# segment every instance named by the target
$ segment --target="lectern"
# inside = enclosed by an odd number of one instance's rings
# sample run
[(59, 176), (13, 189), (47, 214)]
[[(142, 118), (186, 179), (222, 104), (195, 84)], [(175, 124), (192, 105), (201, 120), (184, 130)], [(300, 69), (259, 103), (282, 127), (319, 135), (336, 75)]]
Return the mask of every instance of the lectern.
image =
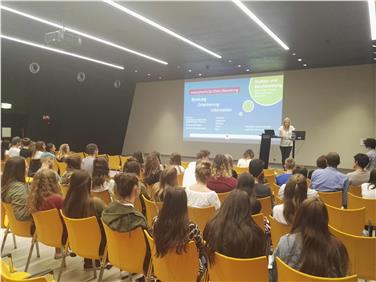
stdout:
[(266, 169), (268, 168), (270, 151), (271, 141), (272, 135), (268, 133), (265, 133), (261, 135), (261, 139), (260, 152), (259, 159), (263, 160), (264, 162), (264, 168)]

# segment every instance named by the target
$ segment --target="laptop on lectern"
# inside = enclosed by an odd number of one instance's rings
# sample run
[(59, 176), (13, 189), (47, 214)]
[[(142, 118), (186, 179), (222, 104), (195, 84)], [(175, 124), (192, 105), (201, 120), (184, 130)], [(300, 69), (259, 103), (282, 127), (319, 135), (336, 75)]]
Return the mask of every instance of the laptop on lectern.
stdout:
[(292, 132), (293, 136), (293, 139), (296, 140), (305, 140), (305, 138), (306, 132), (304, 131), (294, 131)]
[(275, 136), (275, 131), (272, 129), (265, 129), (264, 132), (264, 134), (272, 136)]

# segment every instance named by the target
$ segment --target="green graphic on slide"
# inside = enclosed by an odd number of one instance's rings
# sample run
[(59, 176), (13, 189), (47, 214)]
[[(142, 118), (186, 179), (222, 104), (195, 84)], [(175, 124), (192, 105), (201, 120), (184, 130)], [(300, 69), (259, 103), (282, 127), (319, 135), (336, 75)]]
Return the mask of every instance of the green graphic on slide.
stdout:
[(243, 102), (242, 107), (243, 111), (246, 112), (252, 112), (254, 108), (254, 102), (253, 104), (252, 100), (247, 100)]
[[(271, 106), (281, 101), (283, 97), (283, 75), (278, 75), (274, 76), (258, 77), (251, 78), (250, 83), (249, 89), (251, 98), (258, 104), (264, 106)], [(244, 103), (243, 106), (244, 108)]]

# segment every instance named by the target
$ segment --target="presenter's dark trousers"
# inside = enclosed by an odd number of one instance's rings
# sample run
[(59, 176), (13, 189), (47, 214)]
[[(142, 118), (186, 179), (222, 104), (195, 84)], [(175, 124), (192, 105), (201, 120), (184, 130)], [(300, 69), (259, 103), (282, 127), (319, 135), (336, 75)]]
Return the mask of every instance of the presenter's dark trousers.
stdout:
[(284, 168), (285, 161), (290, 155), (292, 150), (292, 146), (280, 146), (281, 153), (282, 159), (282, 165)]

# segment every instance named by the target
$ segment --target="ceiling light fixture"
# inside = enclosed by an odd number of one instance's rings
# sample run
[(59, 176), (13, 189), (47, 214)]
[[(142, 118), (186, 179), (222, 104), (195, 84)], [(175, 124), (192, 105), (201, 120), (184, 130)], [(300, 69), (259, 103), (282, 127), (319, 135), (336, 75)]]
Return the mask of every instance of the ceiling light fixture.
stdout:
[(135, 73), (139, 73), (138, 72), (137, 68), (136, 70), (134, 70)]
[(6, 39), (12, 41), (31, 46), (50, 51), (66, 55), (85, 60), (89, 61), (108, 66), (119, 69), (124, 70), (124, 67), (99, 60), (84, 56), (62, 50), (49, 47), (35, 43), (16, 38), (0, 34), (0, 38)]
[(193, 71), (191, 69), (187, 69), (189, 70), (187, 71), (191, 73)]
[(231, 59), (227, 61), (230, 63), (233, 61)]
[(162, 78), (160, 75), (159, 77), (160, 81)]
[(296, 53), (292, 53), (293, 56), (296, 56)]
[(1, 103), (1, 109), (12, 109), (12, 104), (8, 103)]
[(246, 69), (246, 72), (249, 72), (250, 70), (251, 69)]
[(202, 74), (200, 73), (198, 73), (198, 76), (202, 76)]
[(303, 60), (300, 58), (297, 60), (300, 62)]
[(149, 73), (146, 75), (150, 77), (152, 75)]
[(157, 23), (131, 10), (130, 9), (115, 2), (110, 0), (103, 0), (103, 2), (112, 6), (131, 16), (132, 16), (162, 31), (191, 45), (217, 58), (221, 59), (223, 57), (222, 56), (188, 39)]
[(164, 61), (145, 54), (125, 47), (95, 36), (86, 33), (69, 27), (67, 26), (58, 24), (38, 17), (19, 11), (12, 8), (1, 5), (0, 4), (0, 9), (31, 19), (45, 24), (74, 33), (81, 36), (101, 43), (118, 49), (122, 50), (126, 52), (131, 53), (156, 62), (166, 65), (168, 65), (168, 63)]
[(243, 66), (239, 64), (238, 66), (237, 64), (238, 68), (241, 68)]
[(289, 47), (273, 32), (250, 10), (239, 0), (232, 0), (234, 3), (236, 5), (246, 14), (257, 24), (270, 36), (284, 49), (289, 51)]
[(303, 64), (304, 67), (308, 66), (306, 65), (308, 64)]
[(376, 48), (376, 44), (373, 44), (372, 47), (375, 48)]
[(376, 21), (375, 0), (368, 0), (369, 16), (370, 20), (371, 34), (371, 38), (372, 40), (376, 40)]

